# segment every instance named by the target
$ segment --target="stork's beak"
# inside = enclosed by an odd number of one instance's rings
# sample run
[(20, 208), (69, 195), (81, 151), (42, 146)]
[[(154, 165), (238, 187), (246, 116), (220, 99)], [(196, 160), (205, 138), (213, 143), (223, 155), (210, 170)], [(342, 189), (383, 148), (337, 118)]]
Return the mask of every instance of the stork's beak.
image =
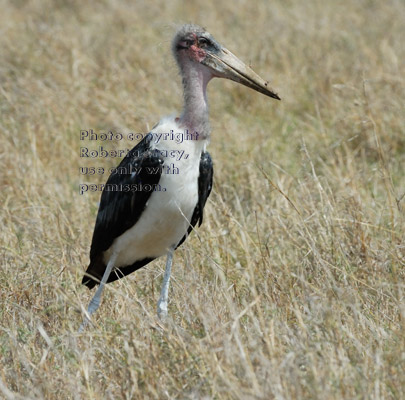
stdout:
[(270, 97), (281, 100), (279, 96), (269, 87), (268, 82), (264, 80), (259, 76), (249, 67), (240, 60), (228, 50), (222, 47), (219, 51), (213, 52), (206, 51), (206, 57), (200, 62), (204, 65), (215, 71), (215, 76), (229, 79), (242, 84)]

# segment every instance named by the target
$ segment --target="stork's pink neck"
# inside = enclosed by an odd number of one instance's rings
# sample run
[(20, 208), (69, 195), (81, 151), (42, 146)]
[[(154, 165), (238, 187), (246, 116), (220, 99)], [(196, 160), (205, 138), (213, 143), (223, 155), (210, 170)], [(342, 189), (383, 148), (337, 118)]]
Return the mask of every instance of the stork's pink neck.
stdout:
[(191, 132), (198, 132), (198, 138), (204, 140), (209, 138), (210, 131), (209, 122), (208, 103), (206, 93), (207, 84), (211, 80), (212, 75), (208, 69), (202, 65), (189, 61), (182, 66), (181, 71), (183, 76), (184, 96), (184, 106), (183, 111), (180, 117), (180, 123), (186, 127)]

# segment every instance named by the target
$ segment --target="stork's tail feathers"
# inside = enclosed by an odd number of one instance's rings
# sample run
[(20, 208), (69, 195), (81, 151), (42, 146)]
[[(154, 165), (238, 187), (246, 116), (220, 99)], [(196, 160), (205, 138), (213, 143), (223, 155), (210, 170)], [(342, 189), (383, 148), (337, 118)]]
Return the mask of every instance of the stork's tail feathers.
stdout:
[(103, 262), (102, 257), (97, 257), (96, 259), (91, 261), (89, 266), (88, 267), (82, 280), (82, 284), (86, 286), (90, 289), (91, 289), (101, 282), (101, 280), (104, 272), (106, 268), (106, 264)]

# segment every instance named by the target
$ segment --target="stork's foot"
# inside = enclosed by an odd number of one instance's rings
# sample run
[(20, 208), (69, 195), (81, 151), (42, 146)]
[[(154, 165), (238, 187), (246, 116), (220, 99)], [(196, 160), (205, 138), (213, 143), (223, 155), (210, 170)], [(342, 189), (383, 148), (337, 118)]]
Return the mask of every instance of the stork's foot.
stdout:
[(86, 316), (85, 316), (78, 330), (78, 333), (83, 333), (85, 329), (91, 320)]
[(117, 256), (116, 253), (113, 253), (109, 260), (109, 261), (105, 270), (103, 276), (94, 296), (91, 300), (86, 313), (85, 314), (83, 321), (79, 328), (79, 333), (82, 333), (91, 320), (92, 315), (98, 308), (100, 304), (101, 300), (101, 296), (106, 282), (107, 282), (111, 272), (114, 266), (115, 261)]
[(102, 291), (104, 284), (101, 287), (101, 284), (95, 295), (92, 299), (88, 307), (87, 311), (79, 328), (78, 333), (83, 333), (88, 324), (91, 322), (91, 317), (93, 313), (97, 310), (100, 304)]
[(94, 296), (91, 301), (88, 307), (88, 309), (87, 311), (90, 317), (96, 310), (97, 310), (100, 305), (101, 301), (101, 292), (100, 290), (100, 295)]
[(168, 312), (168, 305), (167, 301), (163, 300), (160, 299), (158, 303), (157, 309), (157, 313), (158, 317), (161, 321), (163, 321), (167, 318)]

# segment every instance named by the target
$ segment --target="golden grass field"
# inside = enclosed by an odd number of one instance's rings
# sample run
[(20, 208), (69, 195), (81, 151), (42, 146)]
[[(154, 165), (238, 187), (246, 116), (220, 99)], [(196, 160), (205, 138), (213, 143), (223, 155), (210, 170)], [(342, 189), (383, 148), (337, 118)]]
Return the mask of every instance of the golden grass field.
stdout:
[[(405, 399), (405, 240), (405, 3), (401, 0), (284, 1), (184, 2), (173, 0), (152, 2), (107, 0), (99, 2), (22, 0), (2, 2), (0, 17), (0, 171), (0, 225), (0, 399)], [(80, 283), (88, 258), (100, 193), (78, 194), (79, 182), (105, 182), (107, 175), (89, 178), (79, 175), (79, 165), (113, 167), (119, 162), (113, 158), (85, 161), (79, 157), (81, 128), (102, 132), (147, 132), (161, 117), (182, 110), (182, 84), (169, 48), (176, 27), (185, 21), (204, 25), (216, 39), (269, 80), (282, 99), (281, 103), (229, 81), (214, 80), (208, 88), (212, 133), (210, 150), (215, 163), (214, 188), (205, 210), (205, 222), (175, 254), (168, 321), (161, 323), (155, 314), (165, 260), (161, 258), (125, 279), (107, 286), (93, 325), (82, 334), (76, 333), (92, 293)], [(118, 149), (133, 146), (134, 142), (113, 142)]]

